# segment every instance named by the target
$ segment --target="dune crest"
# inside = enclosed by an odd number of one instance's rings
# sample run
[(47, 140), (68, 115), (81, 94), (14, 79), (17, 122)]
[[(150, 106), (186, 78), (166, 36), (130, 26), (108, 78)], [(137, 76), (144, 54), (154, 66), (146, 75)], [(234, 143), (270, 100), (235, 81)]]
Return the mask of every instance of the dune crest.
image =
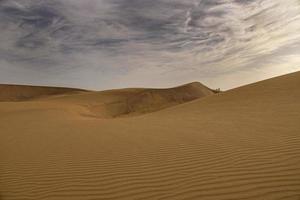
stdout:
[(188, 102), (215, 94), (217, 91), (212, 90), (198, 82), (195, 82), (172, 88), (159, 89), (145, 88), (135, 88), (119, 89), (96, 92), (92, 91), (84, 93), (80, 93), (71, 95), (67, 95), (55, 97), (49, 96), (49, 98), (43, 98), (42, 101), (47, 102), (47, 101), (52, 102), (77, 105), (81, 106), (88, 110), (85, 116), (90, 116), (104, 118), (111, 118), (140, 115), (153, 112)]
[(156, 111), (181, 104), (201, 98), (215, 94), (214, 91), (197, 82), (192, 83), (173, 88), (163, 89), (141, 89), (134, 92), (130, 95), (125, 98), (118, 101), (112, 101), (105, 104), (105, 108), (109, 115), (113, 117), (128, 115), (136, 115), (143, 114)]
[(37, 86), (22, 85), (18, 85), (0, 84), (0, 102), (8, 101), (6, 102), (12, 101), (16, 102), (21, 101), (26, 101), (36, 99), (38, 98), (51, 96), (56, 95), (69, 94), (81, 92), (87, 91), (86, 90), (70, 88), (57, 87)]

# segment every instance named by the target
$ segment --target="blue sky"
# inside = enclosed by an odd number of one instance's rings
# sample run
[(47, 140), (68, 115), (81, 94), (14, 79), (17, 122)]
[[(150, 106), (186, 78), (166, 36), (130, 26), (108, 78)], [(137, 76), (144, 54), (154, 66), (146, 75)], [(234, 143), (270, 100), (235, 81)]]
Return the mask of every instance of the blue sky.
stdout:
[(7, 83), (77, 87), (100, 90), (113, 88), (134, 87), (169, 87), (193, 81), (199, 81), (213, 88), (229, 89), (260, 80), (300, 70), (300, 0), (140, 0), (0, 0), (0, 83)]

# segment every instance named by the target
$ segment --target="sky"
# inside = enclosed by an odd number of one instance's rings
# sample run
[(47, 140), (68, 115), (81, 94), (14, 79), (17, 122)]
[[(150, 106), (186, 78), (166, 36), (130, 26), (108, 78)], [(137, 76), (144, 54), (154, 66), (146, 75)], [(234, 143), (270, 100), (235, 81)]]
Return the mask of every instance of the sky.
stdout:
[(0, 0), (0, 83), (60, 86), (83, 88), (97, 90), (131, 87), (169, 87), (195, 81), (201, 82), (212, 88), (230, 89), (261, 80), (293, 72), (300, 70), (300, 0)]

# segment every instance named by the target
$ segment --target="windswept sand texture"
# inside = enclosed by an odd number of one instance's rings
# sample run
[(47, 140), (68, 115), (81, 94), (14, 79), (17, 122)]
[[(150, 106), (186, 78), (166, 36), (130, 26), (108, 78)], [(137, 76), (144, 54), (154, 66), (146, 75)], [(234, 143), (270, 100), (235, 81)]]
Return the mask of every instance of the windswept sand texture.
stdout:
[[(172, 200), (176, 199), (229, 200), (251, 199), (256, 200), (300, 200), (300, 72), (216, 94), (201, 85), (193, 83), (176, 89), (162, 90), (129, 89), (100, 92), (85, 92), (78, 94), (68, 94), (22, 102), (0, 102), (0, 199), (9, 200), (45, 199), (50, 200), (86, 200), (118, 199), (133, 200)], [(122, 106), (112, 106), (115, 101)], [(197, 89), (193, 91), (195, 84)]]

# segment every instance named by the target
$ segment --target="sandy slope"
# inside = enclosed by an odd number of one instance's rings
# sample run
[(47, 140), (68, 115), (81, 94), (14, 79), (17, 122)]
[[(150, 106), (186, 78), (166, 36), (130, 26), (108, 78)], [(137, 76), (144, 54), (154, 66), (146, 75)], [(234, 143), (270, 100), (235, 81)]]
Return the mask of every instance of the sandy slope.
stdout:
[(140, 88), (120, 89), (103, 91), (99, 92), (76, 89), (51, 87), (26, 86), (14, 85), (0, 85), (0, 102), (27, 102), (26, 106), (20, 106), (26, 110), (31, 100), (36, 107), (38, 104), (40, 109), (46, 109), (49, 107), (67, 107), (71, 106), (73, 110), (75, 105), (85, 108), (88, 112), (88, 116), (110, 118), (114, 117), (139, 115), (160, 110), (197, 99), (215, 94), (217, 92), (210, 89), (198, 82), (195, 82), (172, 88), (160, 89)]
[(254, 199), (268, 200), (279, 199), (300, 200), (300, 194), (300, 73), (296, 73), (213, 95), (152, 113), (133, 117), (110, 118), (96, 117), (93, 107), (100, 100), (111, 99), (100, 93), (67, 96), (27, 102), (4, 102), (0, 104), (0, 199), (127, 199), (160, 199), (208, 199)]
[(61, 95), (65, 94), (76, 93), (85, 92), (85, 90), (68, 88), (54, 87), (31, 86), (19, 85), (14, 85), (0, 84), (0, 102), (8, 101), (21, 101), (30, 100), (34, 99), (52, 95)]
[(112, 117), (139, 115), (160, 110), (197, 99), (215, 94), (215, 92), (198, 82), (194, 82), (188, 84), (172, 88), (162, 89), (146, 89), (142, 88), (130, 89), (124, 89), (112, 90), (97, 92), (82, 93), (73, 95), (67, 95), (44, 99), (48, 102), (51, 102), (56, 104), (79, 105), (89, 110), (88, 116), (111, 118)]

